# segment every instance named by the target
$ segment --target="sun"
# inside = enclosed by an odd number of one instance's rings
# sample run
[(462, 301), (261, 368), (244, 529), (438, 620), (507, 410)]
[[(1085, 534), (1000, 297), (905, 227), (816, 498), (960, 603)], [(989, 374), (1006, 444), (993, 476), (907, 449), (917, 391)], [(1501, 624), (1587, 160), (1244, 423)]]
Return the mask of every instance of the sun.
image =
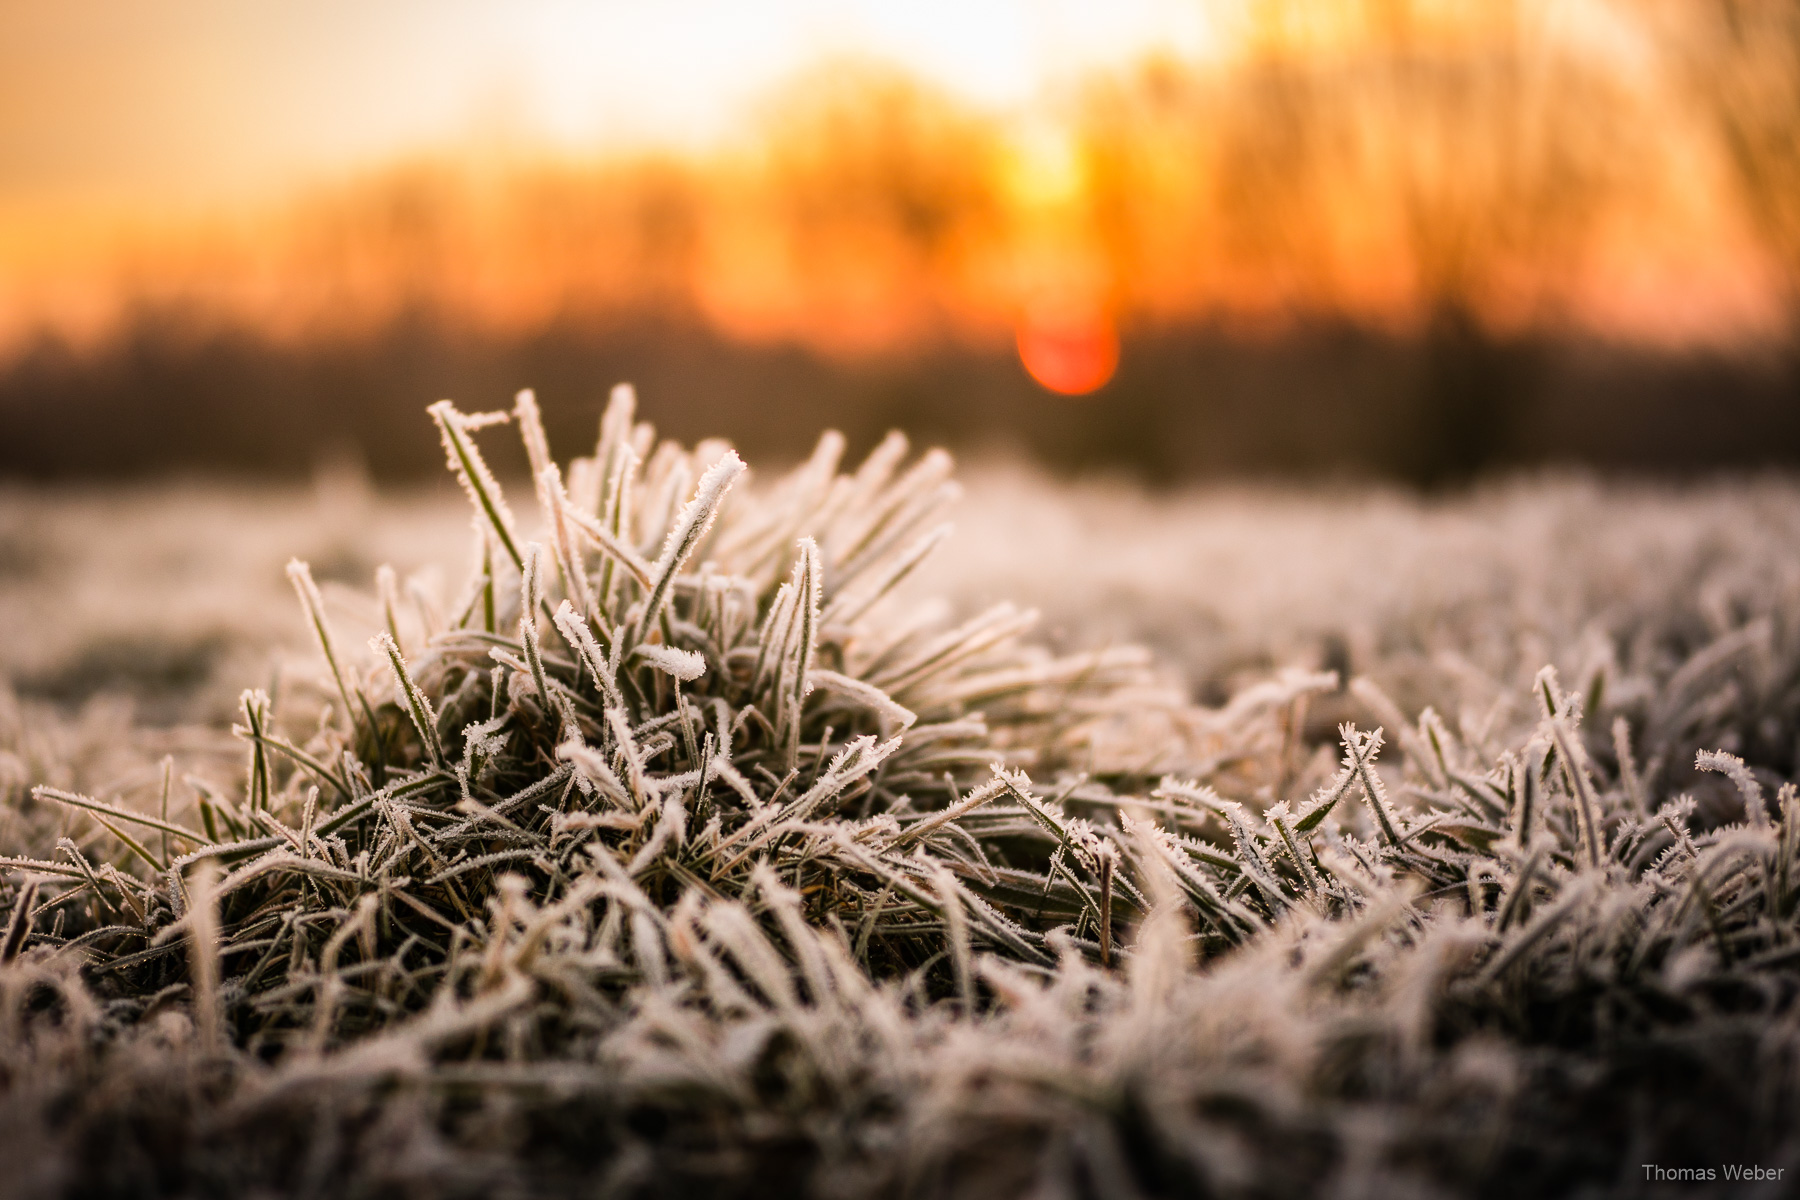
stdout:
[(1113, 321), (1100, 309), (1029, 312), (1017, 328), (1016, 341), (1020, 361), (1029, 375), (1043, 387), (1058, 394), (1074, 396), (1092, 393), (1107, 384), (1116, 372), (1120, 357), (1119, 339)]

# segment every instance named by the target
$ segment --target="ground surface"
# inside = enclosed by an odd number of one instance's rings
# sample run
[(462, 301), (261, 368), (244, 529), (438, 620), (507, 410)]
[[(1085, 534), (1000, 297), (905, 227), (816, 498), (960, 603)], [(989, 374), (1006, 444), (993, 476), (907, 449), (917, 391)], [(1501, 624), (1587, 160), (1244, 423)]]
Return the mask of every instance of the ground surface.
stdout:
[[(963, 614), (1000, 599), (1038, 609), (1040, 636), (1061, 648), (1133, 641), (1153, 648), (1162, 667), (1215, 705), (1236, 685), (1278, 666), (1347, 668), (1391, 678), (1423, 672), (1466, 680), (1471, 703), (1520, 689), (1547, 663), (1572, 673), (1592, 668), (1603, 643), (1643, 617), (1720, 630), (1788, 598), (1800, 572), (1800, 483), (1777, 475), (1676, 486), (1602, 483), (1576, 473), (1515, 479), (1431, 500), (1400, 489), (1254, 487), (1150, 493), (1122, 481), (1056, 482), (1019, 465), (1000, 463), (963, 469), (953, 537), (920, 569), (910, 590)], [(324, 475), (313, 488), (264, 489), (206, 484), (103, 490), (7, 488), (0, 497), (0, 671), (19, 694), (65, 705), (128, 697), (150, 725), (223, 718), (235, 710), (237, 693), (310, 645), (282, 565), (299, 556), (347, 611), (369, 617), (372, 572), (383, 562), (451, 591), (470, 560), (468, 510), (452, 484), (382, 495), (354, 475)]]
[[(822, 1017), (821, 1039), (862, 1047), (816, 1078), (754, 1020), (718, 1029), (712, 1044), (612, 1041), (565, 1077), (444, 1076), (427, 1089), (284, 1076), (278, 1083), (192, 1052), (177, 1011), (136, 1013), (126, 1035), (96, 1015), (82, 1044), (25, 1036), (39, 986), (18, 972), (1, 988), (13, 1038), (4, 1081), (16, 1191), (129, 1194), (449, 1194), (482, 1190), (960, 1195), (1521, 1194), (1533, 1190), (1665, 1194), (1642, 1180), (1642, 1163), (1718, 1171), (1725, 1156), (1796, 1176), (1800, 1038), (1779, 910), (1766, 916), (1771, 948), (1737, 963), (1725, 934), (1710, 967), (1672, 952), (1655, 985), (1673, 995), (1708, 971), (1732, 973), (1739, 991), (1681, 999), (1681, 1014), (1597, 1024), (1589, 990), (1574, 1021), (1523, 984), (1503, 1005), (1457, 989), (1463, 962), (1482, 963), (1473, 916), (1432, 909), (1439, 923), (1322, 999), (1294, 981), (1298, 927), (1158, 976), (1066, 967), (1051, 990), (970, 1018), (889, 1000)], [(1263, 732), (1227, 720), (1288, 667), (1340, 675), (1303, 710), (1276, 787), (1325, 784), (1337, 759), (1337, 721), (1387, 727), (1389, 784), (1426, 788), (1413, 718), (1431, 705), (1484, 771), (1503, 750), (1528, 756), (1540, 721), (1532, 680), (1546, 664), (1587, 706), (1585, 737), (1606, 797), (1644, 790), (1643, 810), (1688, 792), (1698, 832), (1747, 818), (1727, 777), (1693, 770), (1699, 748), (1741, 755), (1771, 801), (1800, 763), (1800, 482), (1776, 477), (1681, 486), (1632, 485), (1558, 476), (1513, 480), (1434, 499), (1372, 488), (1147, 493), (1119, 483), (1060, 484), (1006, 463), (966, 467), (956, 535), (907, 586), (961, 616), (1003, 597), (1040, 610), (1040, 636), (1059, 650), (1135, 642), (1213, 724), (1162, 763), (1152, 737), (1141, 772), (1223, 770), (1233, 754), (1270, 754)], [(378, 564), (452, 591), (471, 555), (468, 508), (452, 488), (385, 496), (342, 476), (295, 492), (200, 486), (88, 492), (10, 489), (0, 494), (0, 759), (8, 853), (49, 853), (25, 792), (39, 782), (149, 805), (169, 753), (183, 772), (241, 787), (243, 750), (225, 734), (244, 686), (279, 689), (315, 668), (283, 563), (305, 557), (346, 627), (378, 620), (368, 584)], [(679, 1081), (709, 1054), (747, 1081), (726, 1103), (694, 1100)], [(1637, 748), (1641, 783), (1608, 756), (1617, 715)], [(1606, 966), (1580, 988), (1631, 990)], [(1761, 1196), (1770, 1185), (1713, 1180), (1710, 1187)], [(1648, 895), (1655, 882), (1619, 882), (1617, 895)], [(58, 1027), (90, 1027), (58, 1008)]]

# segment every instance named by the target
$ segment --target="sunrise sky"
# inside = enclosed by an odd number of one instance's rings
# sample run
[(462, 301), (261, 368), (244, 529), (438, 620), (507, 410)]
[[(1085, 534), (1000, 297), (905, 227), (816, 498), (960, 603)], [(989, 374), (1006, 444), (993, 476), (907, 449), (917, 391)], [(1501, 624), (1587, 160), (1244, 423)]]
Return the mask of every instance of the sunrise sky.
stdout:
[(505, 140), (575, 152), (652, 145), (699, 149), (742, 132), (746, 109), (785, 77), (813, 62), (839, 55), (869, 55), (900, 65), (975, 104), (997, 108), (1025, 105), (1055, 83), (1155, 51), (1197, 58), (1218, 50), (1217, 19), (1203, 4), (1173, 0), (916, 0), (902, 5), (874, 0), (666, 0), (525, 0), (504, 4), (467, 0), (314, 0), (305, 4), (250, 0), (15, 0), (0, 7), (0, 186), (8, 200), (112, 204), (129, 198), (190, 204), (237, 200), (434, 147)]
[(1753, 339), (1778, 326), (1786, 293), (1738, 198), (1717, 130), (1675, 62), (1685, 51), (1656, 7), (1613, 0), (913, 0), (812, 0), (621, 2), (426, 0), (16, 0), (0, 5), (0, 351), (42, 333), (93, 340), (148, 304), (296, 336), (372, 327), (421, 302), (474, 322), (521, 329), (556, 316), (670, 302), (737, 336), (792, 338), (854, 353), (949, 333), (1017, 337), (1024, 361), (1073, 363), (1065, 380), (1101, 378), (1130, 322), (1229, 318), (1256, 325), (1314, 311), (1400, 327), (1451, 297), (1498, 326), (1573, 321), (1604, 336), (1679, 342)]

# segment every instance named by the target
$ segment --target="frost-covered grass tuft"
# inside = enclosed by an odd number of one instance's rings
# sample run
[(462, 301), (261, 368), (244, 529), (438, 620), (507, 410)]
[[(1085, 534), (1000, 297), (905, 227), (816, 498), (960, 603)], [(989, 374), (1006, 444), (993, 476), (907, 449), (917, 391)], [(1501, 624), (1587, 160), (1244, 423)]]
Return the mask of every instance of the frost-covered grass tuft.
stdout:
[[(1136, 650), (1055, 656), (1029, 642), (1030, 616), (1003, 604), (953, 625), (903, 594), (903, 582), (942, 541), (950, 462), (893, 438), (848, 469), (834, 435), (789, 476), (764, 485), (724, 445), (659, 445), (619, 391), (592, 455), (556, 465), (527, 392), (509, 414), (430, 410), (474, 517), (473, 577), (449, 606), (379, 570), (356, 637), (303, 562), (288, 571), (319, 663), (315, 686), (243, 694), (238, 783), (168, 765), (127, 803), (78, 770), (14, 797), (0, 997), (7, 1141), (26, 1191), (490, 1194), (496, 1191), (864, 1195), (1519, 1194), (1632, 1187), (1644, 1161), (1800, 1161), (1800, 801), (1791, 778), (1800, 723), (1800, 591), (1779, 587), (1707, 601), (1700, 635), (1670, 613), (1612, 612), (1613, 641), (1562, 676), (1550, 667), (1453, 714), (1399, 700), (1377, 644), (1354, 651), (1373, 670), (1268, 670), (1212, 708), (1190, 703)], [(509, 423), (524, 436), (536, 513), (509, 502), (480, 454), (481, 431)], [(32, 736), (15, 708), (0, 751), (92, 755), (87, 742)], [(1541, 646), (1561, 627), (1533, 611), (1489, 635)]]
[[(953, 491), (941, 453), (904, 468), (905, 442), (893, 438), (853, 472), (839, 473), (842, 440), (828, 435), (808, 464), (761, 495), (732, 504), (746, 467), (727, 447), (658, 445), (620, 392), (592, 457), (569, 464), (583, 497), (573, 498), (548, 453), (529, 392), (512, 413), (465, 415), (445, 401), (430, 410), (474, 513), (477, 569), (441, 631), (409, 627), (384, 597), (384, 628), (361, 655), (339, 638), (307, 563), (287, 568), (335, 703), (311, 731), (286, 731), (267, 694), (246, 691), (238, 730), (248, 757), (241, 793), (199, 792), (188, 824), (44, 786), (33, 797), (88, 814), (124, 852), (98, 869), (75, 844), (7, 865), (63, 883), (55, 942), (81, 951), (116, 988), (146, 996), (187, 979), (237, 1042), (265, 1055), (300, 1047), (317, 1052), (424, 1011), (437, 1016), (531, 980), (562, 994), (523, 1037), (540, 1058), (583, 1027), (605, 1025), (633, 986), (666, 982), (706, 954), (723, 954), (764, 999), (791, 987), (782, 958), (734, 948), (737, 906), (764, 929), (831, 928), (839, 953), (869, 978), (907, 978), (920, 996), (970, 995), (971, 946), (1049, 968), (1052, 931), (1111, 950), (1112, 926), (1134, 910), (1113, 903), (1103, 839), (1002, 765), (1053, 770), (1088, 753), (1083, 731), (1149, 691), (1141, 656), (1119, 651), (1052, 659), (1017, 645), (1032, 618), (1003, 605), (949, 630), (894, 620), (879, 603), (939, 537), (938, 520)], [(542, 541), (528, 540), (476, 444), (479, 428), (519, 423), (536, 475)], [(216, 957), (185, 955), (171, 929), (217, 928)], [(201, 902), (192, 880), (211, 870)]]

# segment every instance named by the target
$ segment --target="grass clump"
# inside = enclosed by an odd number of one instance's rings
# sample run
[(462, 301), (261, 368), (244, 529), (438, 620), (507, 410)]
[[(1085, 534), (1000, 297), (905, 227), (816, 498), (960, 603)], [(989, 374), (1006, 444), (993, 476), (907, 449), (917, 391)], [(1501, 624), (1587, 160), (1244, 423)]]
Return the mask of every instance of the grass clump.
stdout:
[[(569, 1008), (535, 1037), (645, 980), (664, 981), (699, 940), (717, 943), (735, 919), (707, 915), (729, 900), (772, 930), (794, 921), (837, 931), (837, 948), (872, 978), (912, 975), (925, 994), (969, 990), (972, 947), (1049, 967), (1046, 932), (1063, 923), (1110, 955), (1114, 906), (1102, 839), (1035, 797), (1025, 779), (994, 764), (1054, 769), (1083, 755), (1083, 730), (1148, 683), (1141, 655), (1117, 651), (1055, 659), (1017, 644), (1032, 618), (1003, 605), (949, 630), (871, 614), (942, 536), (950, 462), (936, 451), (905, 468), (906, 442), (890, 437), (853, 473), (839, 473), (842, 440), (829, 435), (806, 465), (750, 503), (733, 503), (746, 468), (728, 447), (656, 445), (626, 389), (613, 397), (595, 453), (563, 471), (551, 460), (530, 392), (511, 413), (466, 415), (447, 402), (432, 407), (450, 465), (474, 506), (478, 569), (447, 621), (405, 621), (390, 572), (378, 584), (384, 626), (365, 656), (340, 643), (306, 564), (288, 570), (326, 668), (333, 705), (303, 743), (283, 734), (266, 694), (246, 692), (240, 729), (250, 757), (242, 795), (199, 794), (191, 824), (46, 787), (36, 796), (88, 812), (149, 875), (94, 864), (70, 841), (55, 862), (14, 862), (85, 892), (58, 940), (93, 957), (115, 988), (144, 996), (187, 980), (212, 1020), (268, 1053), (295, 1043), (319, 1048), (429, 1007), (468, 1001), (518, 979), (557, 991)], [(517, 423), (532, 463), (543, 541), (528, 541), (476, 443), (477, 429)], [(776, 968), (745, 951), (735, 970), (767, 995)]]

